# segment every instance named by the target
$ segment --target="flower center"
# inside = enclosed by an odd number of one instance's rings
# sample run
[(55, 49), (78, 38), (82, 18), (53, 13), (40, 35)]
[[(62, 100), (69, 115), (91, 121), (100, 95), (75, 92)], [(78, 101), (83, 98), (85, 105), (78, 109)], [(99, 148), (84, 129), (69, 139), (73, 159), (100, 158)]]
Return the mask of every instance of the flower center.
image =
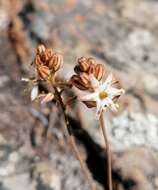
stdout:
[(105, 91), (103, 91), (99, 93), (99, 98), (102, 100), (108, 97), (108, 93)]

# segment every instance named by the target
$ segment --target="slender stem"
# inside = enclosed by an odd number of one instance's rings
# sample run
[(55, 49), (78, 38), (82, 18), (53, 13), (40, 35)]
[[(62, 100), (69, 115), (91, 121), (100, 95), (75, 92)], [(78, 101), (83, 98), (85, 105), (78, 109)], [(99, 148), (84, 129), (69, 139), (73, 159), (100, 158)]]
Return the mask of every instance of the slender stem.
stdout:
[(103, 117), (103, 113), (102, 111), (100, 118), (100, 125), (103, 135), (105, 143), (105, 151), (107, 159), (107, 171), (108, 185), (108, 189), (106, 190), (112, 190), (112, 172), (111, 165), (112, 167), (111, 160), (111, 152), (109, 144), (106, 130)]
[(87, 179), (92, 190), (96, 190), (95, 186), (87, 169), (84, 162), (81, 157), (80, 154), (80, 153), (75, 142), (75, 140), (73, 136), (71, 131), (71, 127), (69, 121), (66, 111), (66, 107), (64, 103), (63, 102), (61, 95), (57, 88), (58, 87), (53, 86), (54, 89), (61, 107), (63, 112), (66, 126), (66, 132), (69, 138), (70, 146), (71, 144), (74, 153), (77, 159), (79, 160), (80, 164), (81, 167)]

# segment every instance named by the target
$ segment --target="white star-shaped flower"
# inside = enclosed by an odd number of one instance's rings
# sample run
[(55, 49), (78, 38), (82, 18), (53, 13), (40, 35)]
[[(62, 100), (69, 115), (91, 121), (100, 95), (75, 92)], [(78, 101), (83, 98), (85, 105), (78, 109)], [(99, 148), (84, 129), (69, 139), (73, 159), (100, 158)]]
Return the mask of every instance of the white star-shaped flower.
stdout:
[(96, 119), (99, 119), (102, 112), (104, 110), (108, 107), (109, 108), (116, 113), (118, 106), (119, 105), (114, 103), (114, 98), (119, 96), (124, 93), (124, 90), (122, 89), (118, 89), (112, 86), (113, 84), (113, 75), (111, 74), (110, 73), (105, 81), (106, 82), (100, 82), (92, 75), (90, 76), (90, 80), (92, 87), (94, 91), (94, 92), (91, 93), (80, 98), (81, 101), (95, 101), (96, 103), (96, 110), (97, 108), (96, 115)]

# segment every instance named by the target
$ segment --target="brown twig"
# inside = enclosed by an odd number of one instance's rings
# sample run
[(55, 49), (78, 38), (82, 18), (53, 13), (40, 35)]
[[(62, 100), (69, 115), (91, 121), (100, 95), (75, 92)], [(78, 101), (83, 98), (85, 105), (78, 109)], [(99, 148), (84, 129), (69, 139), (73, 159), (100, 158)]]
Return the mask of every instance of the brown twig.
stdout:
[(105, 143), (105, 151), (107, 159), (107, 172), (108, 186), (107, 184), (108, 188), (107, 190), (112, 190), (112, 176), (111, 161), (111, 153), (109, 144), (106, 130), (104, 122), (103, 113), (102, 111), (100, 118), (100, 125), (103, 135)]
[(72, 146), (72, 149), (77, 159), (79, 160), (80, 164), (81, 167), (87, 179), (92, 190), (96, 190), (95, 186), (87, 169), (84, 162), (81, 157), (80, 154), (80, 153), (75, 142), (75, 140), (71, 132), (71, 128), (68, 117), (66, 111), (66, 107), (64, 103), (63, 102), (60, 92), (59, 93), (58, 88), (52, 85), (53, 87), (58, 100), (58, 102), (59, 102), (63, 112), (66, 126), (66, 130), (65, 130), (67, 134), (67, 135), (69, 138), (70, 145)]

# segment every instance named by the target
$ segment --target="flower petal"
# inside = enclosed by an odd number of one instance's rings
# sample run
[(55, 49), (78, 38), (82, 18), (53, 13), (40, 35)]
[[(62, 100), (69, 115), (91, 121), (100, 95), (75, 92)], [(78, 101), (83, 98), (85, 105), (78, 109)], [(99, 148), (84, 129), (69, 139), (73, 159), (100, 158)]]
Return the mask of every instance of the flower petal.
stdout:
[(90, 76), (89, 76), (92, 87), (94, 90), (98, 89), (100, 84), (99, 85), (99, 81), (94, 77), (95, 76), (91, 74)]
[(80, 102), (81, 101), (96, 101), (98, 95), (99, 94), (95, 92), (81, 97), (79, 97)]
[(28, 78), (21, 78), (21, 81), (28, 82), (31, 80)]
[(100, 116), (102, 112), (102, 108), (101, 103), (102, 102), (98, 101), (96, 103), (96, 115), (95, 116), (96, 120), (99, 120)]
[(41, 104), (49, 102), (54, 98), (54, 94), (50, 93), (47, 94), (46, 93), (41, 101)]
[(107, 78), (106, 80), (101, 86), (102, 89), (106, 89), (108, 86), (112, 84), (113, 77), (112, 73), (110, 73)]
[(117, 112), (117, 105), (109, 98), (107, 98), (107, 103), (108, 101), (107, 106), (108, 107), (114, 112)]
[(39, 92), (38, 87), (37, 85), (32, 88), (30, 96), (31, 100), (32, 101), (36, 99), (38, 95), (38, 90)]
[(112, 98), (116, 96), (118, 96), (124, 93), (124, 89), (118, 89), (113, 87), (109, 87), (107, 90), (107, 92), (111, 98)]

